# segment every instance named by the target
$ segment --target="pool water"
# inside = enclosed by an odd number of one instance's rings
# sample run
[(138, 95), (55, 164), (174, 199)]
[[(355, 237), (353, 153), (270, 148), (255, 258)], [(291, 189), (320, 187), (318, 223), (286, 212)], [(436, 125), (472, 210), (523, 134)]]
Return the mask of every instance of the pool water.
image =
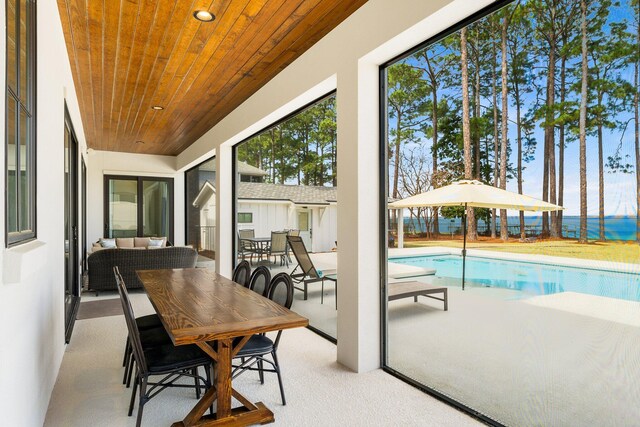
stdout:
[[(567, 266), (466, 256), (466, 266), (465, 283), (468, 287), (472, 282), (481, 286), (505, 288), (521, 291), (531, 296), (552, 294), (562, 292), (574, 292), (640, 302), (640, 267), (632, 264), (620, 264), (621, 271), (614, 271), (576, 268)], [(408, 265), (436, 269), (436, 276), (461, 279), (462, 273), (462, 258), (458, 255), (435, 255), (413, 257), (391, 258), (391, 262)]]

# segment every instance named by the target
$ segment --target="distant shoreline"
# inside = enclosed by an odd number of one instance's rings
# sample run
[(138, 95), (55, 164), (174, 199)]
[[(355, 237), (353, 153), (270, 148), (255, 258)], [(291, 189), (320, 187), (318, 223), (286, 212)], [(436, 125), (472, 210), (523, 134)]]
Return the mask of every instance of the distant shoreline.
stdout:
[[(605, 240), (636, 241), (636, 216), (617, 216), (611, 215), (604, 217)], [(570, 215), (563, 215), (563, 228), (562, 237), (569, 238), (578, 238), (580, 223), (580, 216)], [(461, 225), (459, 218), (451, 219), (439, 217), (439, 226), (440, 234), (444, 234), (459, 233)], [(599, 238), (599, 216), (587, 216), (587, 238), (590, 240), (595, 240)], [(405, 232), (425, 232), (424, 223), (419, 226), (415, 218), (404, 217), (405, 228)], [(535, 216), (525, 216), (525, 226), (529, 227), (532, 232), (541, 227), (542, 219), (542, 215)], [(507, 218), (508, 225), (511, 229), (511, 234), (513, 234), (513, 228), (520, 226), (519, 216), (515, 215)], [(479, 229), (483, 230), (490, 226), (480, 219), (478, 222)], [(497, 220), (497, 230), (501, 226)]]

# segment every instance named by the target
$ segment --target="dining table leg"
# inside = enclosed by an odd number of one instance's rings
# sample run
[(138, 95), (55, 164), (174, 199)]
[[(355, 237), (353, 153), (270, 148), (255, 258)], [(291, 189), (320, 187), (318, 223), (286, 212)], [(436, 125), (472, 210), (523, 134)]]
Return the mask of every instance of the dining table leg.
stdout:
[[(232, 388), (232, 360), (249, 338), (245, 337), (234, 346), (232, 338), (217, 340), (217, 350), (204, 342), (196, 344), (215, 361), (216, 371), (215, 387), (211, 387), (203, 396), (182, 422), (173, 423), (172, 427), (209, 426), (243, 426), (269, 423), (274, 421), (274, 414), (261, 402), (253, 403), (237, 391)], [(203, 415), (214, 402), (216, 402), (216, 411), (215, 416)], [(232, 408), (232, 398), (238, 400), (243, 406)]]

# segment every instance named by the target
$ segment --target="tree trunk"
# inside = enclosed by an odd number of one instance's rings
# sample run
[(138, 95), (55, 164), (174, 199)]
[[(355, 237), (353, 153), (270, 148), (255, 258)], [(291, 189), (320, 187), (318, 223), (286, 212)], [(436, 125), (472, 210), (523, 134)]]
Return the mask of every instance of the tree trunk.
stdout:
[[(598, 140), (598, 151), (599, 173), (599, 240), (604, 242), (605, 238), (604, 211), (604, 164), (603, 147), (603, 143), (602, 120), (598, 120), (597, 136)], [(598, 103), (600, 106), (600, 99)]]
[[(563, 119), (560, 124), (559, 133), (559, 157), (558, 196), (557, 204), (563, 207), (564, 183), (564, 161), (565, 139), (565, 131), (564, 116), (565, 110), (564, 101), (565, 103), (566, 90), (565, 86), (566, 82), (566, 55), (563, 55), (561, 59), (560, 82), (560, 97)], [(563, 216), (563, 212), (559, 210), (556, 214), (556, 221), (557, 235), (562, 238)]]
[[(400, 109), (397, 109), (396, 136), (394, 147), (394, 171), (392, 193), (392, 198), (397, 199), (399, 198), (398, 187), (399, 176), (400, 162), (400, 146), (401, 114)], [(393, 220), (397, 224), (398, 219), (397, 216), (397, 211), (398, 210), (394, 209), (392, 214)]]
[(396, 133), (396, 137), (394, 149), (394, 172), (393, 179), (392, 196), (395, 200), (399, 198), (398, 187), (399, 174), (400, 164), (400, 146), (401, 142), (400, 138), (401, 128), (401, 122), (402, 118), (401, 113), (399, 109), (397, 109)]
[[(637, 207), (636, 222), (636, 240), (640, 245), (640, 125), (639, 102), (640, 80), (640, 58), (637, 58), (634, 65), (634, 81), (635, 85), (634, 100), (635, 139), (635, 152), (636, 166), (635, 170), (636, 178)], [(640, 18), (636, 19), (637, 24), (636, 45), (640, 47)], [(639, 1), (637, 13), (640, 13), (640, 3)]]
[(336, 136), (336, 132), (332, 130), (332, 186), (335, 187), (337, 186), (337, 167)]
[[(438, 110), (437, 112), (438, 104), (437, 87), (435, 82), (432, 79), (432, 100), (433, 104), (432, 113), (433, 138), (432, 153), (432, 184), (433, 188), (438, 188), (437, 178), (438, 166)], [(433, 207), (433, 227), (434, 235), (439, 235), (439, 230), (438, 207)]]
[[(468, 72), (467, 55), (467, 28), (461, 29), (461, 67), (462, 89), (462, 108), (463, 112), (462, 124), (462, 128), (464, 147), (464, 165), (465, 179), (471, 179), (473, 172), (472, 168), (470, 124)], [(473, 241), (477, 240), (477, 231), (474, 208), (467, 208), (467, 239)]]
[(476, 65), (474, 73), (474, 112), (473, 117), (475, 118), (474, 123), (474, 133), (473, 137), (474, 141), (474, 155), (475, 159), (474, 163), (475, 169), (475, 179), (481, 180), (481, 167), (480, 132), (478, 125), (481, 113), (480, 91), (481, 87), (480, 80), (480, 63), (479, 54), (476, 48), (475, 63)]
[[(501, 35), (501, 48), (502, 52), (501, 59), (501, 82), (502, 114), (501, 129), (502, 137), (500, 151), (500, 188), (506, 190), (507, 160), (508, 132), (508, 100), (507, 77), (507, 39), (508, 17), (504, 16)], [(508, 222), (506, 209), (500, 209), (500, 236), (503, 241), (508, 241)]]
[[(521, 117), (521, 109), (519, 97), (518, 87), (516, 82), (516, 89), (515, 93), (516, 101), (516, 111), (517, 133), (518, 156), (517, 157), (517, 181), (518, 193), (522, 194), (523, 190), (522, 169), (522, 140)], [(522, 239), (526, 238), (524, 211), (519, 211), (520, 235)]]
[(271, 141), (271, 157), (270, 162), (271, 162), (270, 166), (271, 172), (271, 182), (275, 184), (275, 134), (274, 129), (271, 129), (270, 133)]
[(586, 0), (581, 0), (581, 55), (582, 59), (581, 66), (581, 93), (579, 123), (579, 153), (580, 197), (580, 222), (579, 243), (587, 243), (587, 196), (586, 135), (587, 97), (588, 70), (587, 49), (587, 7)]
[[(555, 152), (555, 127), (553, 123), (555, 115), (553, 109), (555, 105), (555, 63), (556, 59), (555, 52), (557, 47), (555, 41), (555, 32), (551, 32), (550, 42), (549, 67), (547, 80), (547, 106), (545, 132), (545, 144), (548, 148), (549, 180), (549, 201), (554, 204), (557, 202), (556, 193), (556, 175)], [(549, 232), (551, 237), (557, 237), (557, 225), (555, 212), (550, 212), (550, 221)]]
[[(497, 58), (496, 45), (495, 40), (492, 46), (493, 59), (492, 66), (492, 85), (493, 107), (494, 129), (494, 154), (493, 177), (493, 183), (494, 187), (498, 187), (499, 169), (499, 145), (498, 120), (497, 97), (497, 79), (495, 67), (496, 60)], [(491, 209), (491, 237), (496, 239), (496, 209)]]

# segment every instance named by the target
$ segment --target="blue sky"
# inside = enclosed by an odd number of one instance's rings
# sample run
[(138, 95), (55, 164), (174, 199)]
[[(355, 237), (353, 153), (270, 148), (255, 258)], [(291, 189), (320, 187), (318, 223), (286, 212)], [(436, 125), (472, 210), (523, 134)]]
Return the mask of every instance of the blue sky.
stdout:
[[(605, 202), (605, 215), (636, 216), (636, 189), (635, 174), (613, 173), (605, 166), (604, 182)], [(567, 144), (565, 150), (565, 168), (564, 205), (566, 215), (579, 215), (579, 183), (578, 140)], [(523, 172), (523, 193), (540, 199), (542, 194), (543, 146), (543, 130), (538, 125), (534, 132), (537, 143), (535, 158), (532, 162), (525, 164), (526, 168)], [(598, 216), (598, 150), (596, 136), (588, 136), (587, 144), (588, 216)], [(606, 165), (607, 158), (615, 153), (622, 138), (621, 154), (625, 163), (635, 164), (633, 133), (633, 122), (630, 122), (624, 137), (619, 130), (613, 132), (605, 130), (603, 141), (604, 161)], [(516, 127), (513, 121), (516, 115), (510, 99), (509, 118), (509, 138), (512, 149), (510, 163), (516, 165)], [(622, 0), (622, 7), (611, 9), (610, 20), (623, 20), (631, 10), (627, 0)], [(442, 90), (439, 98), (443, 99), (449, 96), (460, 96), (460, 88)], [(629, 67), (621, 71), (621, 77), (632, 82), (633, 68)], [(507, 188), (512, 191), (517, 191), (517, 183), (515, 177), (507, 182)], [(525, 100), (525, 109), (535, 102), (534, 95), (530, 93)], [(632, 117), (630, 111), (616, 117), (623, 122)], [(492, 102), (490, 98), (481, 99), (481, 105), (490, 106)], [(423, 139), (421, 143), (424, 147), (430, 148), (431, 141)], [(579, 67), (579, 63), (573, 62), (568, 68)], [(390, 127), (395, 122), (390, 118)], [(547, 67), (545, 63), (535, 65)], [(556, 144), (559, 138), (556, 131)], [(416, 59), (408, 59), (409, 63)], [(556, 145), (556, 161), (558, 150)], [(500, 93), (497, 100), (500, 102)]]

